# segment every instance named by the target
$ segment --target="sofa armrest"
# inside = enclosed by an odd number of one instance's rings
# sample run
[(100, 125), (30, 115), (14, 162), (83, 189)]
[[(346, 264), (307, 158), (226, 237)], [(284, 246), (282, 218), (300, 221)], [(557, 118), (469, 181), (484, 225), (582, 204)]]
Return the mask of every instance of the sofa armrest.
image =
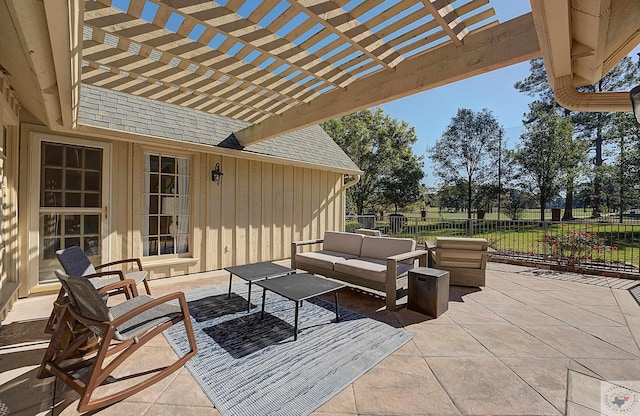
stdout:
[(428, 250), (416, 250), (388, 257), (386, 260), (386, 280), (385, 284), (386, 292), (386, 309), (390, 311), (395, 311), (396, 307), (396, 292), (397, 288), (396, 283), (397, 263), (399, 261), (418, 258), (421, 267), (425, 267), (427, 263)]
[(393, 260), (396, 262), (406, 260), (419, 258), (421, 268), (422, 267), (426, 267), (427, 257), (430, 250), (415, 250), (409, 252), (403, 253), (393, 256), (387, 257), (387, 264), (389, 267), (389, 260)]
[(312, 240), (306, 240), (294, 242), (292, 242), (292, 248), (295, 244), (295, 246), (301, 246), (315, 244), (323, 243), (324, 239), (314, 239)]
[(308, 240), (293, 242), (291, 244), (291, 251), (290, 266), (292, 269), (296, 269), (296, 255), (298, 251), (298, 247), (303, 247), (303, 246), (316, 244), (323, 243), (324, 239), (316, 239), (312, 240)]

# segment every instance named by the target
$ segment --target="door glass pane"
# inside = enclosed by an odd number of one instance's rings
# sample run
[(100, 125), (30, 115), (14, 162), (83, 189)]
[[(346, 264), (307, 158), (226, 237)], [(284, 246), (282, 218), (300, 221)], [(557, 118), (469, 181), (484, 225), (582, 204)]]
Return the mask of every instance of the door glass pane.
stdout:
[(84, 207), (91, 208), (99, 208), (100, 206), (100, 194), (98, 193), (85, 193), (84, 196), (85, 197), (84, 202)]
[(40, 206), (43, 211), (40, 215), (40, 246), (39, 279), (41, 283), (57, 281), (53, 271), (61, 268), (55, 256), (56, 250), (78, 246), (87, 254), (94, 265), (101, 264), (102, 224), (102, 166), (103, 150), (74, 145), (43, 142), (41, 148), (41, 174)]
[[(102, 153), (102, 149), (93, 149), (76, 146), (62, 145), (43, 142), (42, 147), (42, 180), (41, 207), (68, 207), (81, 208), (85, 207), (96, 208), (101, 207)], [(61, 195), (44, 191), (61, 190)]]
[(76, 234), (80, 234), (81, 219), (81, 215), (65, 215), (64, 218), (65, 228), (64, 226), (65, 231), (65, 235)]
[(84, 215), (84, 234), (93, 234), (98, 235), (99, 233), (100, 219), (100, 215)]
[(50, 143), (43, 143), (43, 156), (44, 164), (48, 166), (54, 166), (61, 167), (63, 166), (63, 162), (64, 146)]
[(44, 180), (43, 187), (46, 189), (55, 189), (59, 190), (63, 188), (63, 179), (62, 181), (63, 170), (55, 168), (45, 168), (44, 173)]
[(65, 200), (65, 207), (81, 207), (82, 195), (80, 192), (66, 192), (64, 202)]
[(84, 174), (84, 190), (89, 191), (100, 191), (100, 182), (101, 184), (100, 172), (86, 171)]
[(65, 165), (67, 167), (73, 167), (78, 168), (82, 167), (82, 159), (83, 153), (82, 148), (66, 146), (65, 151), (66, 156)]
[(85, 169), (100, 171), (102, 170), (102, 150), (85, 149)]
[(66, 170), (65, 175), (66, 173), (66, 179), (65, 188), (73, 190), (82, 190), (82, 172), (79, 170)]

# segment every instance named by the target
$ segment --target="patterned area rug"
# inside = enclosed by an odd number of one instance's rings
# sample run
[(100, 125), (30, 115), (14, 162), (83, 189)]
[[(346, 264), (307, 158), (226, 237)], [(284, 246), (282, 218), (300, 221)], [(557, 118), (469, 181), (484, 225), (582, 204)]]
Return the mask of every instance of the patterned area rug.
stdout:
[(640, 305), (640, 283), (632, 288), (629, 289), (629, 290), (631, 294), (639, 305)]
[[(227, 299), (228, 285), (220, 285), (186, 292), (199, 352), (185, 365), (217, 409), (224, 415), (307, 415), (322, 405), (412, 338), (412, 334), (340, 307), (341, 322), (335, 322), (334, 304), (317, 298), (305, 301), (300, 308), (298, 340), (293, 342), (294, 302), (268, 291), (264, 319), (260, 319), (262, 289), (253, 285), (251, 298), (256, 307), (247, 313), (246, 295), (248, 285), (234, 282), (231, 298)], [(175, 351), (185, 353), (188, 343), (179, 324), (164, 332)]]

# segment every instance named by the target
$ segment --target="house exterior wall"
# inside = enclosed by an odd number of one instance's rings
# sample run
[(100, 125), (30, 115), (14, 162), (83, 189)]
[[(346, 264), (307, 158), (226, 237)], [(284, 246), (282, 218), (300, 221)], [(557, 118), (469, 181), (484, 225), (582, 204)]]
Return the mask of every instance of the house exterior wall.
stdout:
[[(39, 152), (41, 140), (100, 144), (107, 149), (108, 190), (102, 202), (108, 230), (101, 240), (107, 245), (105, 262), (123, 258), (140, 257), (151, 279), (220, 269), (227, 266), (284, 259), (290, 257), (290, 243), (295, 240), (321, 238), (325, 230), (342, 230), (344, 226), (344, 189), (342, 173), (297, 165), (266, 157), (251, 160), (227, 154), (204, 153), (201, 148), (157, 140), (152, 146), (149, 141), (137, 142), (54, 133), (43, 126), (23, 123), (21, 127), (20, 180), (20, 193), (22, 208), (20, 212), (20, 257), (25, 266), (20, 270), (21, 296), (27, 296), (31, 293), (57, 289), (57, 284), (38, 284), (39, 220)], [(188, 253), (148, 257), (143, 257), (142, 233), (144, 180), (143, 173), (145, 152), (159, 153), (190, 158), (190, 232)], [(211, 180), (211, 171), (218, 162), (224, 175), (219, 185)]]
[(10, 85), (8, 80), (2, 72), (0, 72), (0, 321), (3, 319), (17, 297), (18, 293), (18, 283), (17, 270), (19, 266), (18, 261), (18, 219), (17, 215), (18, 201), (17, 187), (18, 171), (18, 142), (19, 104)]

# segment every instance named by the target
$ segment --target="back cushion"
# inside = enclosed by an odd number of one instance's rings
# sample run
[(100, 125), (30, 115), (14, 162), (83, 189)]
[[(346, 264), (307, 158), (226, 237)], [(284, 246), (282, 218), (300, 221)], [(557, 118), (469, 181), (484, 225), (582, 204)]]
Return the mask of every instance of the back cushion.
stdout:
[[(365, 236), (362, 245), (361, 257), (366, 257), (380, 259), (385, 259), (390, 256), (408, 252), (415, 250), (416, 241), (412, 239), (404, 238), (374, 237)], [(409, 262), (413, 262), (413, 260), (409, 260)]]
[(96, 270), (81, 248), (77, 246), (73, 246), (69, 248), (56, 251), (56, 257), (67, 275), (74, 277), (79, 277), (91, 274), (95, 274)]
[(323, 246), (323, 250), (327, 250), (342, 253), (351, 254), (355, 256), (360, 256), (363, 235), (351, 233), (332, 231), (325, 231)]
[(458, 238), (436, 237), (436, 248), (444, 248), (462, 250), (471, 250), (486, 251), (488, 247), (488, 241), (483, 238)]

